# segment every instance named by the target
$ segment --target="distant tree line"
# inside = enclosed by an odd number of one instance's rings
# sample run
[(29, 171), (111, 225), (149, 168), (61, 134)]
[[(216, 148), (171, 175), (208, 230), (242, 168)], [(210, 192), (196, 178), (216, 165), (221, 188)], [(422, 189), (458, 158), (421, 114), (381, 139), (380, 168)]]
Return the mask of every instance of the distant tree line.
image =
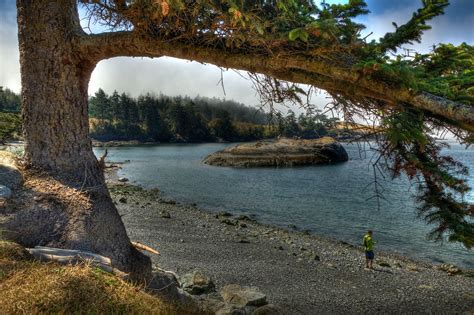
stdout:
[(162, 95), (147, 94), (134, 98), (124, 93), (119, 94), (116, 90), (109, 96), (100, 88), (89, 100), (89, 112), (91, 124), (91, 134), (93, 138), (104, 141), (117, 140), (132, 140), (170, 142), (200, 142), (220, 140), (227, 141), (249, 141), (263, 138), (268, 119), (267, 114), (233, 101), (215, 99), (200, 97), (193, 98), (177, 96), (173, 97)]
[[(125, 93), (120, 94), (115, 90), (110, 96), (100, 89), (89, 99), (90, 132), (92, 138), (101, 141), (126, 141), (131, 140), (161, 142), (201, 142), (224, 141), (250, 141), (281, 136), (286, 137), (315, 138), (327, 135), (335, 135), (337, 119), (328, 117), (319, 111), (311, 113), (302, 114), (297, 117), (293, 111), (289, 110), (286, 116), (279, 112), (272, 115), (230, 100), (224, 100), (215, 98), (197, 97), (193, 98), (178, 96), (172, 97), (147, 93), (134, 98)], [(18, 138), (21, 133), (21, 120), (19, 114), (21, 106), (21, 100), (19, 95), (8, 89), (0, 88), (0, 141), (5, 141), (12, 138)]]
[(312, 113), (300, 114), (297, 119), (293, 111), (289, 110), (287, 115), (285, 117), (280, 113), (276, 113), (272, 125), (274, 136), (293, 137), (308, 139), (318, 138), (324, 136), (336, 136), (338, 133), (337, 128), (338, 118), (329, 118), (319, 110), (314, 110)]
[(0, 87), (0, 112), (11, 112), (16, 113), (20, 112), (20, 107), (21, 103), (20, 96), (9, 89), (7, 88), (4, 89), (1, 85)]
[(1, 144), (9, 140), (18, 139), (21, 134), (21, 129), (20, 106), (21, 102), (20, 100), (20, 96), (9, 89), (5, 89), (0, 85), (0, 144)]

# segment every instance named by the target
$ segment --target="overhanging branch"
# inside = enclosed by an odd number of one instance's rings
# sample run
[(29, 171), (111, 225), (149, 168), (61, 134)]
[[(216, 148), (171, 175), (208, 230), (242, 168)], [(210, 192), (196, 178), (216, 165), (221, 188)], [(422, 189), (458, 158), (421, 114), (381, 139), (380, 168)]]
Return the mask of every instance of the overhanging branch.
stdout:
[(363, 77), (357, 72), (349, 68), (343, 68), (329, 64), (319, 59), (295, 54), (289, 55), (283, 51), (270, 55), (245, 53), (183, 43), (178, 41), (159, 41), (154, 38), (132, 31), (127, 32), (114, 32), (95, 35), (90, 35), (83, 37), (80, 44), (84, 53), (97, 61), (120, 56), (139, 57), (160, 57), (165, 56), (211, 64), (221, 67), (241, 70), (268, 75), (282, 80), (311, 85), (331, 92), (352, 97), (367, 97), (393, 105), (400, 103), (405, 103), (429, 113), (444, 118), (449, 122), (455, 122), (460, 127), (470, 132), (474, 132), (474, 107), (456, 102), (424, 92), (417, 94), (412, 93), (407, 89), (393, 88), (382, 82), (373, 81)]

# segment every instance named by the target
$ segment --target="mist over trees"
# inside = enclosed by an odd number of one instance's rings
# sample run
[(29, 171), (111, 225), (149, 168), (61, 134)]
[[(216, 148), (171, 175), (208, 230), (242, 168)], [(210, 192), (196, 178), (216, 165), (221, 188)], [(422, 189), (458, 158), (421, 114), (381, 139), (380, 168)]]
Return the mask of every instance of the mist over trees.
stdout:
[[(128, 141), (133, 140), (155, 142), (178, 142), (253, 141), (263, 139), (279, 137), (296, 137), (310, 139), (328, 135), (333, 136), (340, 136), (340, 132), (336, 131), (337, 118), (331, 118), (317, 110), (312, 112), (300, 114), (297, 118), (293, 110), (288, 110), (285, 116), (281, 111), (271, 114), (234, 101), (215, 98), (179, 96), (172, 97), (161, 94), (146, 93), (135, 98), (125, 93), (114, 92), (110, 95), (100, 88), (89, 100), (90, 133), (93, 139), (101, 141)], [(4, 142), (10, 140), (20, 139), (21, 133), (21, 118), (19, 114), (21, 107), (21, 96), (8, 89), (0, 88), (0, 141)]]
[(327, 117), (319, 112), (312, 114), (301, 114), (297, 119), (294, 112), (290, 110), (286, 116), (280, 113), (273, 115), (266, 113), (231, 100), (224, 100), (215, 98), (178, 96), (170, 97), (162, 94), (156, 95), (148, 93), (134, 98), (126, 94), (115, 91), (109, 96), (101, 88), (89, 100), (89, 110), (91, 135), (95, 140), (106, 141), (119, 140), (123, 141), (130, 140), (162, 142), (201, 142), (224, 141), (250, 141), (280, 136), (293, 137), (315, 138), (330, 134), (329, 128), (334, 127), (336, 119)]

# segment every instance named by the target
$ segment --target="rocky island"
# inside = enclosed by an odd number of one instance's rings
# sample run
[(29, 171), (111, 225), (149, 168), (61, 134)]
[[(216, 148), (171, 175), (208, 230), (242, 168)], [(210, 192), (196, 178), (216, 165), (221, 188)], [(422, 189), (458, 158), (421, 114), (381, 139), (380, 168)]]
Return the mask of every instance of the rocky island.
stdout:
[(251, 143), (241, 144), (224, 149), (211, 154), (204, 159), (203, 163), (216, 166), (251, 167), (270, 166), (278, 166), (276, 167), (327, 164), (348, 161), (348, 154), (342, 145), (332, 138), (327, 137), (309, 140), (282, 138), (270, 141), (260, 141)]

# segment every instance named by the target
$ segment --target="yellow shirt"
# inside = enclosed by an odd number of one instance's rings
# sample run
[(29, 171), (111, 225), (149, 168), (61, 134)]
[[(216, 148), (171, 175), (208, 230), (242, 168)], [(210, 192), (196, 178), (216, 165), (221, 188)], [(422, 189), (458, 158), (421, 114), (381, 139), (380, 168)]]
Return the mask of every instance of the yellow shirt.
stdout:
[(363, 242), (364, 248), (365, 246), (365, 251), (373, 251), (374, 243), (374, 242), (371, 235), (367, 234), (364, 237)]

